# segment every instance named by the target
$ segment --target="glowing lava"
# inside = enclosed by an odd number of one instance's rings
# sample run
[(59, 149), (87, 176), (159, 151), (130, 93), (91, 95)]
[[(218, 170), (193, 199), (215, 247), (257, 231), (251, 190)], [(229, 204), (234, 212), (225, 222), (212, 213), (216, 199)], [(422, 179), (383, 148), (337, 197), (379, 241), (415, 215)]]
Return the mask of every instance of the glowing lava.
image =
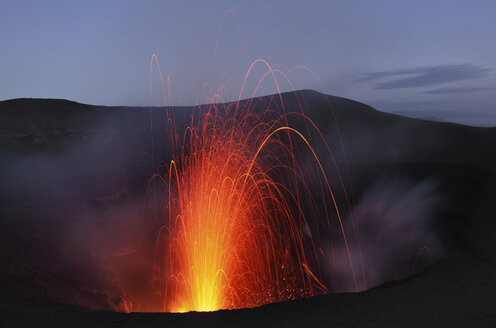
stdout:
[[(313, 129), (315, 135), (321, 135), (314, 124), (302, 113), (285, 113), (283, 100), (279, 93), (279, 98), (272, 98), (269, 104), (253, 104), (254, 100), (220, 105), (196, 106), (189, 123), (181, 135), (173, 122), (170, 127), (175, 150), (165, 175), (156, 174), (153, 179), (162, 183), (163, 191), (158, 202), (161, 212), (157, 226), (154, 272), (155, 287), (162, 300), (162, 310), (167, 312), (206, 311), (256, 306), (271, 302), (293, 299), (327, 292), (328, 288), (321, 280), (322, 269), (318, 257), (324, 254), (322, 248), (315, 244), (312, 234), (324, 228), (331, 240), (334, 227), (341, 227), (340, 233), (346, 245), (350, 267), (356, 284), (355, 274), (338, 207), (332, 190), (316, 151), (303, 133), (289, 126), (289, 119), (305, 121), (306, 131)], [(302, 149), (310, 152), (313, 167), (320, 177), (318, 194), (307, 184), (301, 159)], [(272, 75), (278, 89), (275, 71), (265, 61), (257, 60), (266, 64), (268, 71), (262, 78)], [(308, 217), (324, 217), (320, 225), (310, 222)]]

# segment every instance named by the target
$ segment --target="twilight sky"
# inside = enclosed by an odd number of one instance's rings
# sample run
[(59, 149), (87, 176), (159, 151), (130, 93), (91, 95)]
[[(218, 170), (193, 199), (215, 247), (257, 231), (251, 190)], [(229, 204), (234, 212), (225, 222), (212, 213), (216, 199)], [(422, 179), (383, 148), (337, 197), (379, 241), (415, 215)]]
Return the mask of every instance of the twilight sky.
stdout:
[[(264, 58), (272, 65), (294, 66), (306, 65), (322, 80), (322, 88), (308, 71), (297, 69), (289, 76), (297, 88), (308, 88), (361, 101), (385, 111), (405, 110), (486, 112), (496, 114), (496, 1), (396, 1), (348, 1), (129, 1), (35, 1), (13, 0), (0, 2), (0, 100), (22, 97), (65, 98), (85, 103), (108, 105), (150, 105), (150, 59), (153, 52), (157, 55), (164, 76), (170, 76), (173, 104), (180, 105), (206, 101), (201, 91), (205, 81), (217, 87), (222, 83), (227, 84), (226, 98), (234, 97), (251, 63), (258, 58)], [(243, 97), (251, 95), (256, 81), (263, 75), (264, 66), (256, 64)], [(160, 105), (160, 80), (154, 67), (153, 80), (153, 105)], [(267, 78), (258, 94), (275, 92), (274, 84)], [(281, 87), (286, 91), (290, 87), (282, 82)]]

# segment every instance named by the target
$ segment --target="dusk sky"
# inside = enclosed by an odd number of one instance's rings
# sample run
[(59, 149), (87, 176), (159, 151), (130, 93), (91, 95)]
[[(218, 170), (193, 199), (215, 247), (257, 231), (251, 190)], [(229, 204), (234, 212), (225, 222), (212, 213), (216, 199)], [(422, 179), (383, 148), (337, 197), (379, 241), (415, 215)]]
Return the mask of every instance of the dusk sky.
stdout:
[[(269, 1), (65, 1), (20, 1), (0, 2), (0, 100), (23, 97), (63, 98), (91, 104), (108, 105), (149, 105), (150, 58), (153, 53), (157, 55), (164, 76), (170, 76), (174, 105), (190, 105), (203, 100), (200, 96), (203, 82), (222, 83), (227, 75), (233, 80), (231, 94), (236, 94), (250, 64), (257, 58), (264, 58), (272, 65), (280, 64), (289, 67), (304, 65), (310, 68), (322, 82), (322, 88), (307, 71), (298, 70), (290, 76), (296, 88), (310, 88), (364, 102), (384, 111), (411, 110), (445, 110), (496, 113), (496, 2), (492, 1)], [(274, 93), (273, 84), (266, 82), (260, 93)], [(154, 93), (159, 94), (160, 83), (154, 72)], [(260, 77), (264, 67), (259, 64), (253, 75)], [(153, 97), (153, 104), (160, 105), (158, 98)], [(283, 83), (283, 91), (290, 87)]]

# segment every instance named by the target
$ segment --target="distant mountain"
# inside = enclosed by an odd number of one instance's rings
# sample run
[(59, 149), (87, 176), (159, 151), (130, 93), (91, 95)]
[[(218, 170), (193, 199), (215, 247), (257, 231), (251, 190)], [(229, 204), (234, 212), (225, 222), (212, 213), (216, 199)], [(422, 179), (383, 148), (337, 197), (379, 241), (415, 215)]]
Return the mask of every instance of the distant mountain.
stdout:
[[(495, 171), (496, 154), (493, 150), (496, 146), (496, 128), (464, 126), (445, 122), (437, 122), (408, 118), (404, 112), (393, 114), (379, 111), (365, 104), (344, 98), (326, 95), (310, 90), (304, 90), (281, 94), (287, 112), (303, 110), (319, 128), (332, 148), (335, 158), (342, 160), (345, 155), (349, 162), (362, 163), (396, 163), (417, 162), (444, 163), (468, 165)], [(117, 141), (124, 143), (126, 147), (134, 156), (144, 150), (149, 151), (150, 143), (150, 107), (114, 107), (86, 105), (65, 100), (47, 99), (15, 99), (0, 102), (0, 151), (11, 153), (20, 153), (52, 151), (68, 147), (75, 147), (90, 140), (97, 138), (97, 143), (103, 147), (106, 141), (113, 152), (123, 148)], [(153, 108), (153, 122), (155, 139), (163, 141), (162, 150), (167, 152), (171, 149), (166, 142), (168, 134), (164, 108), (157, 107)], [(274, 95), (245, 100), (241, 102), (252, 102), (252, 109), (261, 111), (268, 106), (280, 109), (279, 97)], [(193, 107), (172, 107), (177, 128), (185, 127), (193, 112)], [(289, 124), (298, 129), (304, 129), (304, 125), (300, 118), (295, 120)], [(430, 118), (439, 117), (430, 112), (420, 116)], [(346, 155), (340, 154), (341, 142), (346, 150)]]
[(475, 126), (487, 127), (496, 126), (496, 115), (491, 113), (483, 112), (471, 112), (449, 111), (396, 111), (392, 113), (406, 117), (433, 121), (444, 122), (449, 122), (466, 125)]

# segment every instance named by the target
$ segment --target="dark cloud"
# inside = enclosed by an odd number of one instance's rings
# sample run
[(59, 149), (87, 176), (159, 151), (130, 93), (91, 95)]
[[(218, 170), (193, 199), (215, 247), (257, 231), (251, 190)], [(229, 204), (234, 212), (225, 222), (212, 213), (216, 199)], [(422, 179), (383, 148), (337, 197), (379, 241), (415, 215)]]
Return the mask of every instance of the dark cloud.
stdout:
[(406, 69), (402, 69), (391, 71), (371, 72), (365, 73), (361, 73), (362, 77), (359, 78), (354, 81), (361, 82), (376, 81), (385, 78), (392, 77), (400, 75), (405, 75), (418, 74), (422, 71), (426, 69), (425, 67), (419, 67), (417, 68)]
[(452, 94), (465, 93), (474, 92), (485, 91), (494, 90), (494, 88), (474, 87), (444, 87), (446, 88), (442, 88), (426, 91), (423, 93), (430, 94)]
[(408, 69), (402, 69), (391, 71), (374, 72), (361, 74), (363, 76), (355, 81), (362, 82), (373, 82), (385, 79), (392, 78), (392, 80), (382, 81), (376, 84), (375, 89), (387, 89), (410, 88), (432, 86), (456, 81), (480, 79), (486, 77), (491, 73), (491, 69), (478, 66), (471, 64), (459, 64), (457, 65), (445, 65), (426, 67), (420, 67)]

